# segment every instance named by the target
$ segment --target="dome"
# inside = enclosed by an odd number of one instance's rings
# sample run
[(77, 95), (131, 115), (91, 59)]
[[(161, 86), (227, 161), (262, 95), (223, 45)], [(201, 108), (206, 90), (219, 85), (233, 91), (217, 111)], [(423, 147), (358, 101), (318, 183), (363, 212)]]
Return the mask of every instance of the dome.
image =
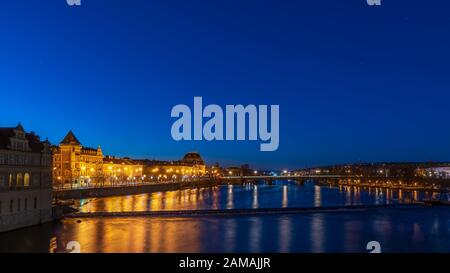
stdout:
[(195, 152), (189, 152), (183, 157), (182, 161), (186, 163), (193, 164), (205, 165), (204, 164), (204, 162), (202, 158), (199, 153)]

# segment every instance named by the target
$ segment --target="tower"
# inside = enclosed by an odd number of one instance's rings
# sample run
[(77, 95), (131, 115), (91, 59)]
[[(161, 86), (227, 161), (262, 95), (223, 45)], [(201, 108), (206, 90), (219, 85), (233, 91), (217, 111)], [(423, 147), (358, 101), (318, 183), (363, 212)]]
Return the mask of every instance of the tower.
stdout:
[(63, 182), (68, 183), (72, 183), (73, 178), (77, 177), (80, 167), (76, 165), (78, 160), (77, 155), (81, 154), (82, 145), (71, 130), (70, 130), (64, 138), (60, 143), (59, 147), (60, 147), (61, 160), (60, 161), (61, 167), (60, 165), (62, 177)]

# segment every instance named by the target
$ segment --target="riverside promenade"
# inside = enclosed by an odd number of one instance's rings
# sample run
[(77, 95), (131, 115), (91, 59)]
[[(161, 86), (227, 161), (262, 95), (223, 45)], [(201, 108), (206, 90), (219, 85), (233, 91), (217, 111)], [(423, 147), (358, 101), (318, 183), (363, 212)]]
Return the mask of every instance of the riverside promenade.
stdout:
[(163, 191), (168, 191), (195, 188), (208, 187), (220, 185), (224, 182), (220, 180), (202, 179), (204, 180), (186, 181), (174, 181), (154, 183), (127, 184), (119, 185), (95, 187), (68, 188), (62, 189), (55, 188), (53, 192), (53, 198), (60, 200), (75, 199), (90, 198), (99, 197), (118, 196), (134, 194), (158, 192)]
[(303, 185), (305, 181), (313, 181), (319, 185), (326, 186), (353, 186), (375, 188), (381, 188), (446, 193), (450, 193), (450, 179), (418, 179), (414, 182), (400, 182), (399, 178), (382, 177), (364, 177), (332, 175), (302, 175), (300, 176), (251, 176), (217, 177), (219, 178), (206, 177), (189, 181), (175, 181), (151, 182), (124, 184), (108, 185), (73, 188), (54, 188), (53, 193), (53, 198), (61, 200), (70, 199), (77, 199), (99, 197), (117, 196), (135, 194), (179, 190), (193, 188), (209, 187), (223, 185), (232, 184), (255, 183), (259, 181), (263, 181), (269, 184), (276, 180), (290, 180), (295, 182), (299, 185)]
[(270, 184), (276, 180), (290, 180), (295, 181), (299, 184), (303, 184), (304, 180), (311, 179), (338, 178), (342, 176), (237, 176), (233, 177), (203, 177), (198, 179), (187, 181), (176, 181), (150, 182), (123, 184), (106, 185), (71, 188), (53, 188), (53, 198), (60, 200), (115, 196), (145, 193), (151, 193), (155, 192), (179, 190), (193, 188), (209, 187), (221, 185), (251, 183), (255, 183), (258, 181), (264, 181)]

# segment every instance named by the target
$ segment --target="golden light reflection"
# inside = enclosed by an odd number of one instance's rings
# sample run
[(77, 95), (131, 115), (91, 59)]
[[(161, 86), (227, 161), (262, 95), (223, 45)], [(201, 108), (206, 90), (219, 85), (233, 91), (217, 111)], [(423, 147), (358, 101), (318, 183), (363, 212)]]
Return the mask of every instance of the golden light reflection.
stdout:
[(414, 201), (418, 201), (419, 199), (419, 191), (413, 191), (413, 199)]
[(221, 199), (225, 198), (225, 203), (229, 209), (234, 207), (233, 187), (231, 185), (227, 190), (223, 196), (218, 187), (210, 188), (191, 189), (143, 194), (109, 197), (85, 199), (80, 200), (79, 204), (80, 208), (80, 212), (120, 212), (141, 211), (174, 210), (191, 210), (200, 209), (205, 206), (205, 202), (209, 201), (208, 208), (216, 209), (221, 208)]
[(135, 218), (87, 218), (78, 223), (76, 219), (69, 219), (63, 220), (67, 230), (55, 241), (51, 241), (51, 246), (59, 245), (56, 252), (65, 252), (65, 242), (72, 241), (77, 241), (81, 244), (81, 253), (103, 252), (108, 253), (141, 253), (172, 252), (180, 251), (187, 252), (200, 252), (200, 234), (202, 231), (197, 222), (184, 218), (163, 218), (151, 219), (144, 217), (137, 217)]

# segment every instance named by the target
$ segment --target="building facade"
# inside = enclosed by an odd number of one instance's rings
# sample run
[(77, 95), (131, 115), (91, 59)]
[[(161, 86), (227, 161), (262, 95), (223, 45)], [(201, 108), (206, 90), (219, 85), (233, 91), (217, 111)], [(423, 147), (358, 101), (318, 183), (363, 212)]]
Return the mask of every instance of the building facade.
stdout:
[(93, 148), (83, 147), (72, 131), (69, 131), (63, 140), (60, 142), (59, 146), (52, 147), (53, 157), (53, 175), (54, 185), (57, 187), (65, 186), (66, 187), (82, 187), (97, 183), (101, 183), (104, 178), (103, 175), (103, 155), (100, 146), (96, 149)]
[(105, 178), (105, 185), (114, 185), (120, 183), (134, 183), (143, 182), (146, 180), (146, 176), (147, 175), (143, 174), (144, 166), (138, 161), (132, 160), (128, 158), (117, 158), (109, 156), (103, 158), (103, 171)]
[(74, 188), (94, 186), (101, 186), (143, 181), (142, 176), (143, 166), (132, 160), (125, 158), (117, 158), (104, 155), (99, 145), (97, 149), (91, 148), (83, 147), (81, 143), (77, 138), (72, 131), (69, 131), (59, 145), (52, 147), (53, 157), (53, 183), (56, 188)]
[(204, 176), (208, 173), (206, 166), (201, 156), (196, 152), (187, 153), (181, 160), (175, 161), (133, 160), (129, 158), (118, 158), (110, 156), (104, 156), (100, 147), (96, 149), (84, 147), (71, 130), (58, 145), (52, 147), (53, 157), (53, 183), (55, 188), (71, 188), (103, 186), (140, 183), (153, 181), (172, 180), (177, 180), (181, 181)]
[(39, 137), (34, 132), (29, 133), (25, 132), (23, 126), (19, 124), (18, 126), (9, 128), (0, 128), (0, 232), (24, 227), (47, 222), (52, 220), (52, 181), (51, 177), (52, 173), (52, 159), (50, 145), (47, 141), (41, 141)]
[(193, 178), (204, 176), (207, 174), (206, 166), (201, 156), (196, 152), (189, 152), (181, 160), (175, 161), (149, 161), (145, 162), (144, 175), (150, 180), (181, 180), (179, 181), (189, 180)]
[(441, 178), (450, 179), (450, 167), (448, 166), (435, 166), (437, 167), (423, 168), (419, 168), (416, 170), (416, 174), (420, 177), (435, 178)]

